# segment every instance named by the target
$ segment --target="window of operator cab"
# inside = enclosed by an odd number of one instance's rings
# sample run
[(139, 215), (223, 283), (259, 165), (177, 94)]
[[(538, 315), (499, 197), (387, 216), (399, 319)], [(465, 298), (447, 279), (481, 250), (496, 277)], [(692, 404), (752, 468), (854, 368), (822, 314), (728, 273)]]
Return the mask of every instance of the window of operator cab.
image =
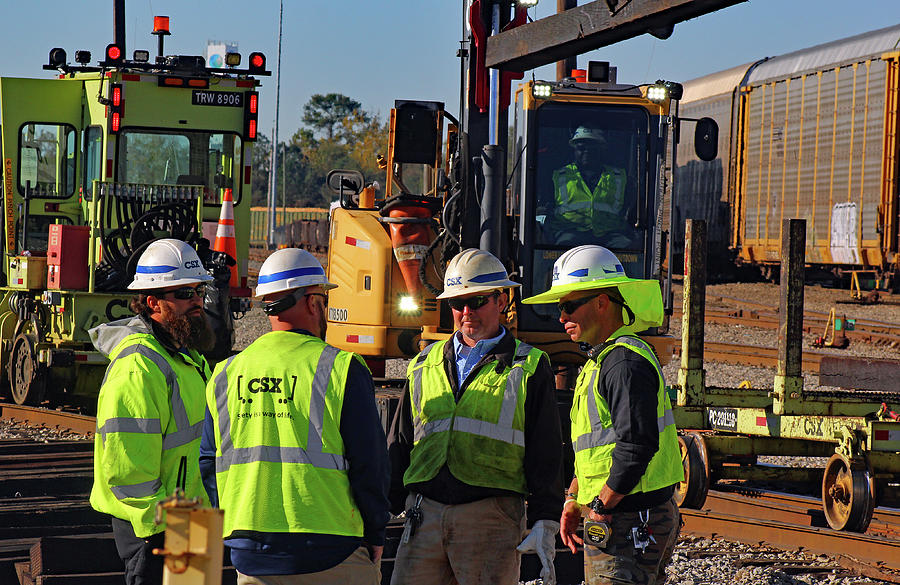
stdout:
[(76, 179), (76, 133), (74, 127), (63, 124), (36, 123), (26, 123), (21, 128), (19, 138), (18, 187), (20, 195), (37, 198), (65, 198), (73, 195)]
[[(585, 244), (598, 244), (613, 250), (622, 262), (628, 274), (642, 274), (644, 270), (644, 234), (634, 227), (642, 199), (639, 194), (645, 192), (650, 141), (650, 115), (645, 109), (632, 106), (549, 102), (540, 106), (528, 120), (528, 138), (535, 143), (528, 148), (532, 158), (528, 165), (534, 169), (531, 175), (530, 200), (535, 210), (531, 252), (530, 291), (539, 292), (550, 288), (553, 263), (566, 250)], [(542, 319), (554, 322), (559, 316), (554, 305), (535, 305), (531, 308)]]
[(226, 188), (231, 188), (235, 204), (239, 203), (241, 195), (239, 178), (242, 159), (242, 141), (236, 133), (197, 131), (176, 131), (149, 129), (125, 129), (118, 135), (118, 151), (117, 182), (157, 185), (199, 185), (204, 187), (204, 204), (220, 204)]

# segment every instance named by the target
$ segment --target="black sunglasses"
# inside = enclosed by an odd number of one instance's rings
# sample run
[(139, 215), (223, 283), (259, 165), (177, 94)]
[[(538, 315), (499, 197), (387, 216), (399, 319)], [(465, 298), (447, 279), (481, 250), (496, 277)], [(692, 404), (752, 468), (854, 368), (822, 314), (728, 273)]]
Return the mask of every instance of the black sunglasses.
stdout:
[(323, 299), (324, 306), (327, 307), (328, 305), (328, 295), (324, 293), (308, 293), (304, 295), (304, 297), (317, 296), (322, 297)]
[(171, 294), (175, 299), (182, 300), (187, 300), (192, 299), (195, 294), (200, 298), (204, 298), (206, 294), (208, 286), (205, 284), (200, 284), (195, 287), (187, 286), (165, 292), (164, 295), (168, 295)]
[(560, 313), (564, 312), (570, 315), (583, 305), (599, 296), (598, 294), (577, 299), (558, 303), (558, 308)]
[(465, 298), (454, 298), (448, 299), (448, 303), (452, 309), (461, 312), (462, 312), (467, 305), (472, 311), (477, 310), (487, 304), (489, 300), (499, 296), (497, 291), (490, 295), (481, 295)]

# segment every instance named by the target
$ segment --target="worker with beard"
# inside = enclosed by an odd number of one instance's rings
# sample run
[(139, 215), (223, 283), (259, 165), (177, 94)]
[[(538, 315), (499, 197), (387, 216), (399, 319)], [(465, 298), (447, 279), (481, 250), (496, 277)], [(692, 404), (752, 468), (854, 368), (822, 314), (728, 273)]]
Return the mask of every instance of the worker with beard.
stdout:
[(261, 297), (272, 331), (258, 338), (240, 353), (219, 364), (206, 388), (208, 412), (200, 450), (200, 469), (212, 502), (224, 511), (223, 535), (241, 585), (357, 584), (378, 585), (386, 524), (390, 518), (388, 501), (389, 475), (385, 437), (376, 407), (372, 376), (361, 357), (325, 344), (327, 292), (333, 288), (317, 258), (302, 249), (291, 248), (275, 251), (261, 266), (255, 296)]
[(155, 521), (156, 505), (181, 487), (186, 497), (207, 500), (199, 472), (198, 459), (204, 412), (204, 388), (211, 371), (201, 352), (213, 346), (214, 338), (203, 308), (206, 283), (213, 278), (207, 274), (194, 249), (181, 240), (163, 239), (151, 243), (139, 258), (134, 278), (127, 289), (138, 292), (129, 305), (136, 316), (104, 324), (88, 331), (95, 348), (111, 360), (99, 392), (94, 453), (94, 481), (90, 497), (92, 508), (111, 516), (117, 550), (125, 565), (126, 585), (160, 584), (162, 580), (163, 557), (152, 554), (153, 548), (163, 548), (165, 523)]
[(509, 302), (508, 290), (521, 285), (509, 279), (502, 262), (487, 251), (468, 249), (457, 254), (447, 265), (444, 290), (437, 298), (448, 301), (457, 331), (448, 339), (427, 346), (409, 363), (406, 386), (391, 427), (388, 443), (393, 471), (392, 500), (395, 514), (406, 510), (406, 522), (395, 561), (391, 584), (513, 585), (519, 582), (520, 552), (536, 552), (542, 564), (541, 576), (544, 584), (555, 585), (555, 540), (562, 503), (562, 440), (553, 378), (546, 353), (518, 340), (500, 322)]

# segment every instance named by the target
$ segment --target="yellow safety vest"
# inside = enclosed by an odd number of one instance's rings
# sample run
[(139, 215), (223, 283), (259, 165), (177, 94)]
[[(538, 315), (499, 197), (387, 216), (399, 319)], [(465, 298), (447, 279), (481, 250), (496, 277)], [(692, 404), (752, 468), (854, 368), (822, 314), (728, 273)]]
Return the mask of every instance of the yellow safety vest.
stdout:
[(625, 335), (616, 337), (622, 328), (610, 337), (614, 342), (603, 349), (597, 358), (588, 360), (577, 380), (570, 417), (572, 442), (575, 453), (575, 471), (578, 482), (578, 503), (587, 505), (601, 490), (609, 476), (616, 436), (612, 423), (609, 407), (597, 389), (597, 381), (603, 358), (616, 347), (623, 347), (638, 354), (655, 366), (659, 380), (657, 394), (657, 419), (660, 436), (658, 450), (653, 456), (644, 474), (631, 493), (650, 492), (679, 482), (684, 479), (676, 428), (669, 398), (665, 390), (662, 370), (656, 357), (647, 343), (639, 338)]
[(243, 351), (217, 366), (206, 392), (207, 406), (213, 415), (216, 446), (216, 479), (220, 506), (224, 512), (224, 537), (228, 537), (236, 530), (264, 532), (314, 533), (353, 536), (363, 536), (363, 523), (351, 491), (340, 425), (347, 376), (352, 359), (362, 360), (354, 354), (340, 350), (315, 337), (286, 331), (275, 331), (261, 336)]
[(454, 477), (469, 485), (503, 489), (525, 494), (527, 490), (523, 463), (525, 450), (524, 429), (524, 409), (528, 380), (537, 368), (543, 352), (517, 340), (513, 364), (498, 373), (495, 363), (482, 366), (469, 383), (457, 403), (443, 365), (444, 347), (448, 339), (430, 345), (411, 361), (407, 372), (414, 429), (414, 447), (410, 456), (410, 465), (404, 476), (405, 485), (429, 481), (446, 464)]
[(185, 496), (209, 502), (199, 473), (199, 447), (205, 413), (204, 377), (210, 374), (206, 360), (194, 350), (184, 354), (171, 355), (137, 316), (100, 326), (91, 332), (98, 350), (111, 359), (98, 396), (97, 427), (94, 442), (94, 481), (90, 497), (92, 508), (130, 522), (137, 537), (143, 538), (161, 532), (166, 526), (155, 522), (156, 504), (175, 492), (181, 458), (186, 459)]
[(580, 231), (590, 231), (597, 236), (622, 228), (625, 197), (626, 176), (624, 170), (619, 168), (608, 168), (602, 173), (598, 182), (593, 188), (588, 186), (574, 163), (554, 171), (552, 178), (555, 190), (556, 207), (553, 218), (555, 226), (560, 229), (576, 229)]

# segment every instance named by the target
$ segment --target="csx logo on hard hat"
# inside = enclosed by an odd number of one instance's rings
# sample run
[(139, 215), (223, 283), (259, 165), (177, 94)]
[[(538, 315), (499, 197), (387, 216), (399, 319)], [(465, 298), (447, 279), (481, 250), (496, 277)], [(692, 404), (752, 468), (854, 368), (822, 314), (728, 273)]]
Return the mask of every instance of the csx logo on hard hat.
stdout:
[(461, 279), (461, 277), (451, 277), (446, 280), (446, 286), (460, 285), (462, 284)]
[(184, 268), (187, 269), (201, 268), (201, 265), (199, 260), (191, 260), (184, 263)]

